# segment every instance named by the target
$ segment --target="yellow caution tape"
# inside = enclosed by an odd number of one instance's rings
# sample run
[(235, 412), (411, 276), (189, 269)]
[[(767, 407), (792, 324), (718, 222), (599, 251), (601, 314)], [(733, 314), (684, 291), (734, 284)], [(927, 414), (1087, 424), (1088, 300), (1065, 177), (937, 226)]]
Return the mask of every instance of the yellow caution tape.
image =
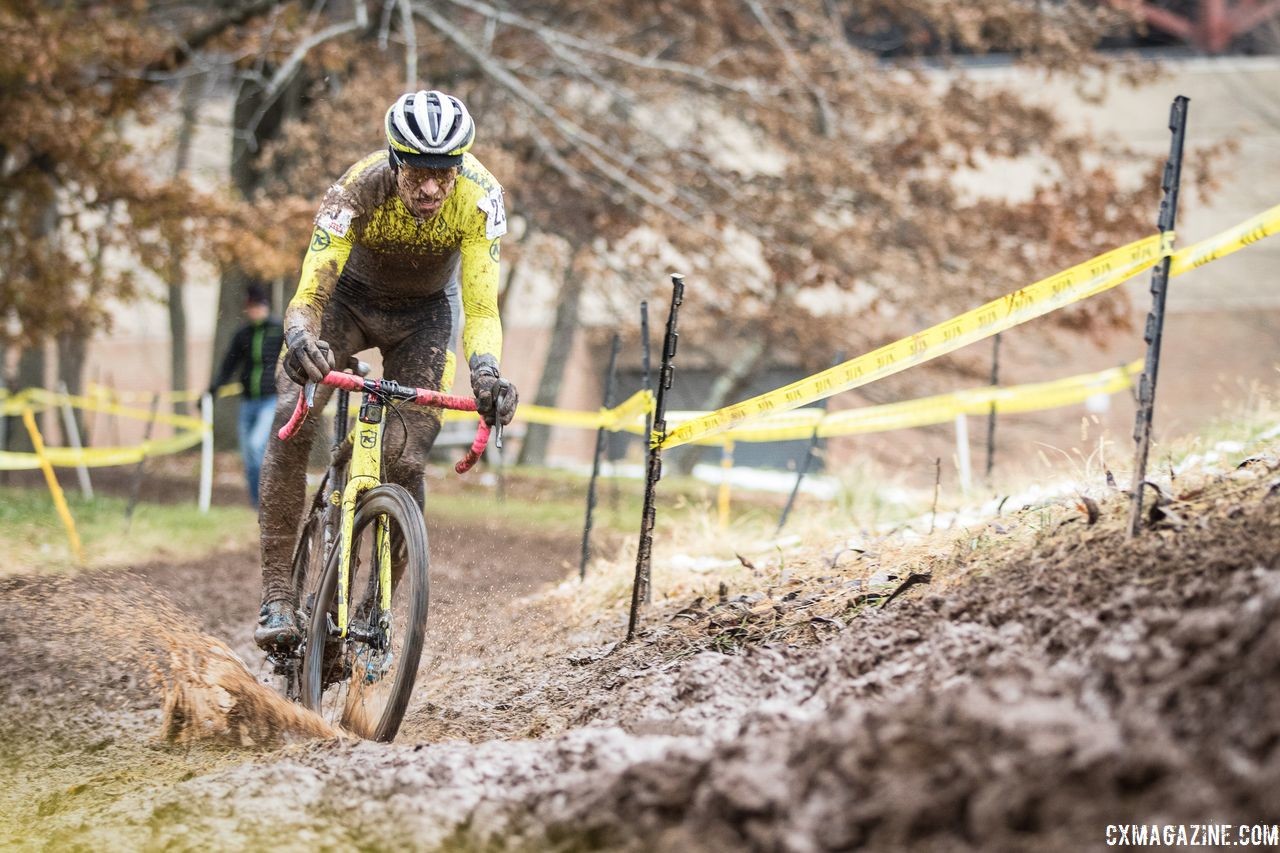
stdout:
[(150, 420), (183, 429), (202, 432), (206, 426), (200, 418), (176, 414), (159, 409), (154, 414), (149, 410), (130, 407), (91, 397), (56, 393), (33, 387), (23, 392), (32, 403), (43, 404), (48, 406), (59, 405), (64, 401), (77, 408), (87, 411), (96, 411), (145, 421)]
[[(1140, 358), (1124, 366), (1047, 382), (1004, 387), (987, 386), (895, 403), (829, 413), (817, 408), (800, 409), (762, 417), (746, 425), (698, 440), (698, 444), (715, 446), (736, 442), (772, 442), (810, 439), (815, 430), (823, 438), (889, 431), (951, 422), (958, 415), (986, 415), (994, 404), (998, 413), (1008, 414), (1047, 410), (1077, 404), (1097, 395), (1109, 395), (1131, 387), (1133, 378), (1142, 372), (1143, 362)], [(668, 419), (677, 424), (703, 416), (703, 412), (671, 412)], [(634, 427), (630, 431), (640, 435), (644, 429)]]
[(616, 407), (603, 414), (608, 414), (608, 422), (604, 424), (605, 428), (611, 431), (617, 431), (637, 422), (642, 422), (645, 416), (655, 411), (655, 400), (653, 392), (648, 390), (640, 390)]
[(1170, 248), (1172, 235), (1157, 235), (1118, 248), (925, 330), (781, 388), (716, 411), (670, 429), (660, 445), (665, 448), (675, 447), (726, 431), (749, 420), (774, 412), (788, 411), (899, 372), (981, 340), (1123, 282), (1135, 274), (1154, 265)]
[[(1005, 388), (982, 388), (893, 404), (832, 413), (800, 407), (912, 367), (1108, 289), (1170, 256), (1170, 275), (1180, 275), (1280, 232), (1280, 204), (1215, 236), (1174, 253), (1172, 232), (1148, 237), (1099, 256), (911, 336), (781, 388), (714, 412), (671, 412), (664, 449), (691, 443), (716, 445), (731, 441), (757, 442), (807, 439), (817, 427), (822, 438), (945, 423), (957, 415), (987, 412), (993, 404), (1002, 413), (1037, 411), (1073, 404), (1095, 394), (1109, 394), (1128, 386), (1132, 375), (1142, 369), (1139, 362), (1109, 371), (1045, 383)], [(146, 456), (177, 452), (200, 442), (207, 427), (200, 419), (157, 410), (154, 418), (179, 430), (176, 436), (126, 448), (45, 448), (51, 464), (102, 466), (130, 464)], [(124, 406), (122, 402), (151, 402), (157, 394), (122, 392), (91, 383), (87, 396), (61, 395), (34, 388), (12, 394), (0, 388), (0, 415), (13, 416), (67, 402), (78, 408), (145, 420), (153, 418), (150, 411)], [(519, 408), (520, 421), (545, 425), (642, 433), (644, 416), (654, 411), (653, 392), (639, 391), (615, 408), (581, 412), (527, 404)], [(33, 454), (0, 452), (0, 470), (35, 469), (40, 464)], [(203, 392), (161, 392), (160, 401), (196, 400)], [(232, 383), (217, 389), (219, 399), (241, 393), (240, 385)], [(445, 420), (471, 420), (474, 413), (445, 412)]]
[(0, 389), (0, 416), (20, 416), (23, 410), (27, 407), (25, 403), (25, 398), (22, 392), (15, 394), (11, 394), (6, 390)]
[[(158, 392), (132, 391), (123, 391), (91, 382), (86, 386), (86, 396), (105, 399), (115, 403), (149, 403), (158, 396), (160, 404), (179, 402), (197, 402), (204, 396), (205, 390), (166, 391)], [(239, 395), (243, 389), (240, 383), (229, 383), (218, 388), (214, 394), (219, 399)]]
[(1176, 276), (1224, 257), (1280, 231), (1280, 204), (1218, 234), (1180, 250), (1173, 254), (1170, 267), (1170, 274)]
[[(45, 455), (54, 467), (109, 467), (134, 464), (145, 458), (177, 453), (200, 444), (204, 437), (200, 434), (185, 433), (167, 438), (147, 441), (131, 447), (95, 447), (78, 449), (66, 447), (45, 447)], [(20, 452), (4, 451), (0, 453), (0, 470), (32, 470), (40, 466), (34, 454)]]
[[(642, 432), (643, 417), (654, 410), (654, 398), (652, 391), (640, 390), (614, 408), (595, 411), (568, 410), (529, 404), (520, 404), (516, 417), (522, 422), (585, 429), (604, 429), (615, 432), (625, 429)], [(445, 420), (474, 420), (474, 413), (445, 411)]]
[[(154, 421), (175, 427), (176, 435), (145, 441), (137, 445), (125, 447), (90, 447), (77, 449), (68, 447), (43, 447), (43, 455), (53, 467), (108, 467), (135, 463), (144, 458), (180, 452), (201, 443), (208, 428), (201, 419), (157, 410)], [(65, 402), (82, 410), (103, 412), (147, 421), (154, 419), (150, 411), (117, 405), (106, 400), (74, 395), (65, 395), (34, 388), (24, 390), (4, 402), (6, 408), (20, 401), (30, 412)], [(0, 470), (33, 470), (42, 466), (38, 454), (0, 450)]]
[(996, 413), (1009, 414), (1054, 409), (1076, 404), (1098, 395), (1108, 395), (1131, 388), (1134, 377), (1142, 372), (1144, 361), (1140, 359), (1120, 367), (1048, 382), (1001, 388), (989, 386), (893, 404), (837, 412), (830, 415), (819, 425), (818, 434), (822, 437), (860, 434), (947, 423), (962, 415), (986, 415), (994, 406)]
[(527, 423), (531, 423), (585, 429), (599, 429), (604, 425), (606, 418), (603, 410), (594, 412), (565, 410), (531, 404), (518, 406), (518, 418)]
[(667, 448), (700, 441), (762, 417), (789, 411), (915, 366), (1115, 286), (1170, 256), (1170, 275), (1178, 275), (1232, 253), (1280, 231), (1280, 204), (1215, 236), (1173, 253), (1173, 232), (1155, 235), (1099, 256), (945, 322), (824, 371), (762, 395), (678, 424), (664, 438), (655, 434), (650, 441)]

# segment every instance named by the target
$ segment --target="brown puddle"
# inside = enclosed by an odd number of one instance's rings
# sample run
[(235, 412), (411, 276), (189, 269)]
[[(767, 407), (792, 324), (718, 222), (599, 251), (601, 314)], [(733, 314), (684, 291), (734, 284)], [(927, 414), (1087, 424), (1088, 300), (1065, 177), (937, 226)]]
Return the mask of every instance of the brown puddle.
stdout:
[(72, 713), (102, 696), (124, 699), (134, 706), (160, 703), (163, 713), (158, 736), (170, 743), (188, 744), (205, 739), (243, 747), (272, 746), (299, 739), (334, 738), (343, 734), (317, 715), (288, 700), (255, 677), (238, 655), (225, 643), (197, 629), (164, 596), (136, 578), (113, 576), (92, 579), (55, 577), (10, 581), (0, 587), (5, 614), (0, 630), (6, 648), (13, 648), (11, 687), (32, 694), (27, 706), (32, 719), (42, 716), (46, 705), (67, 706)]

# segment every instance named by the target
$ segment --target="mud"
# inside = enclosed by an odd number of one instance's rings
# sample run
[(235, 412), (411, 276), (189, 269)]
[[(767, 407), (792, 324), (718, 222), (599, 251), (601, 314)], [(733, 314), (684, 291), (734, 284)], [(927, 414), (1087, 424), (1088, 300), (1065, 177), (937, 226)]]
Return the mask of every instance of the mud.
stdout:
[[(41, 790), (15, 806), (21, 819), (9, 840), (32, 849), (47, 840), (62, 846), (170, 848), (340, 847), (472, 850), (838, 850), (863, 845), (878, 849), (1090, 849), (1104, 846), (1107, 823), (1276, 823), (1280, 818), (1280, 503), (1269, 471), (1255, 479), (1213, 483), (1135, 542), (1124, 539), (1121, 501), (1104, 502), (1098, 524), (1069, 519), (1025, 536), (952, 551), (934, 566), (935, 580), (882, 607), (853, 606), (792, 643), (756, 641), (746, 628), (728, 648), (686, 617), (707, 608), (685, 600), (657, 607), (639, 644), (619, 646), (620, 613), (567, 614), (553, 595), (502, 608), (501, 597), (559, 576), (533, 546), (515, 549), (493, 578), (453, 587), (452, 615), (434, 626), (448, 637), (424, 674), (421, 695), (396, 745), (322, 739), (261, 752), (154, 744), (155, 698), (127, 671), (114, 682), (74, 661), (36, 685), (31, 660), (50, 655), (51, 638), (23, 635), (5, 607), (0, 618), (4, 660), (5, 769), (46, 759), (58, 785), (20, 770), (16, 789)], [(53, 720), (74, 709), (76, 722), (49, 729), (59, 747), (34, 746), (11, 726), (13, 703)], [(153, 584), (188, 593), (182, 604), (197, 613), (204, 604), (191, 566), (140, 571)], [(96, 782), (94, 760), (111, 751), (126, 777)], [(229, 594), (199, 617), (211, 629), (228, 616)], [(143, 773), (138, 755), (157, 756)], [(22, 582), (0, 590), (7, 601)]]

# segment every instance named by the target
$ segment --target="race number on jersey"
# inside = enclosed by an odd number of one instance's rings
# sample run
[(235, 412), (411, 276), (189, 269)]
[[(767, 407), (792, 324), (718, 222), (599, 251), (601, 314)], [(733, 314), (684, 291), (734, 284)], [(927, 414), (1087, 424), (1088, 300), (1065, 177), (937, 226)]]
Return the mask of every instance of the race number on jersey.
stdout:
[(334, 212), (330, 211), (322, 212), (317, 219), (317, 225), (336, 237), (345, 237), (350, 227), (355, 212), (347, 207)]
[(503, 200), (503, 194), (501, 188), (494, 188), (485, 196), (478, 201), (477, 206), (486, 214), (486, 239), (493, 240), (504, 235), (507, 231), (507, 223)]

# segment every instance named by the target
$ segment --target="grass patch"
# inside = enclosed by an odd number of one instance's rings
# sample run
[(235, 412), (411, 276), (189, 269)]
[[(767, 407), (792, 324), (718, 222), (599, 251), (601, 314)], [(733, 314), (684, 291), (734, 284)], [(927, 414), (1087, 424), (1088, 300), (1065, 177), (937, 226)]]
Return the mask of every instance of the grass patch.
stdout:
[[(428, 470), (426, 511), (428, 518), (458, 524), (497, 519), (505, 525), (536, 531), (580, 535), (585, 515), (588, 478), (580, 474), (554, 469), (526, 468), (508, 470), (505, 475), (505, 501), (500, 500), (495, 474), (485, 471), (486, 477), (460, 478), (448, 470)], [(703, 527), (708, 519), (715, 520), (717, 486), (693, 478), (673, 475), (665, 476), (659, 486), (658, 529), (674, 530), (688, 526)], [(606, 471), (598, 480), (593, 529), (632, 535), (638, 533), (643, 505), (643, 482), (637, 479), (611, 478)], [(783, 496), (753, 493), (735, 489), (732, 504), (733, 524), (748, 522), (761, 525), (775, 522)]]
[[(81, 540), (85, 568), (124, 566), (164, 559), (188, 559), (219, 550), (256, 546), (258, 535), (256, 513), (247, 507), (212, 507), (208, 513), (200, 513), (195, 503), (162, 504), (140, 503), (135, 510), (132, 523), (126, 532), (125, 514), (127, 499), (100, 495), (89, 501), (75, 492), (67, 492), (67, 500)], [(0, 568), (0, 575), (33, 572), (72, 570), (76, 568), (67, 535), (48, 491), (34, 488), (0, 487), (0, 526), (4, 531), (6, 560)]]

